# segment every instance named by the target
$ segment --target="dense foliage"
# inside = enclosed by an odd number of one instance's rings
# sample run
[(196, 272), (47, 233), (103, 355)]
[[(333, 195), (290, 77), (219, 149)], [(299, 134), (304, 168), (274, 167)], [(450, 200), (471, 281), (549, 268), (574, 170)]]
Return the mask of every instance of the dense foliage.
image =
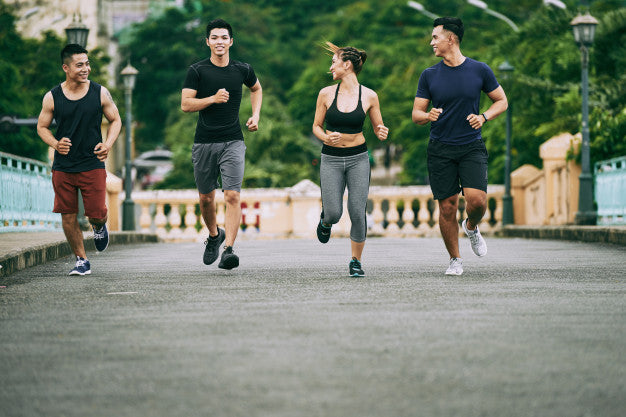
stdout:
[[(61, 67), (60, 52), (64, 45), (64, 41), (51, 32), (44, 33), (43, 38), (38, 40), (22, 38), (16, 31), (15, 20), (11, 7), (0, 1), (0, 115), (13, 115), (21, 118), (38, 117), (45, 92), (66, 79)], [(47, 146), (38, 136), (34, 127), (23, 127), (14, 132), (0, 132), (0, 151), (6, 152), (41, 160), (47, 159)], [(91, 78), (98, 82), (104, 82), (102, 74), (109, 59), (103, 56), (100, 50), (90, 51), (90, 60), (92, 68)]]
[[(316, 159), (319, 155), (319, 141), (310, 135), (318, 89), (333, 83), (328, 73), (330, 58), (321, 46), (326, 40), (367, 50), (368, 59), (359, 78), (363, 84), (378, 91), (384, 122), (390, 129), (390, 137), (387, 143), (378, 143), (368, 125), (365, 132), (370, 150), (393, 143), (403, 151), (399, 155), (404, 168), (401, 182), (417, 184), (426, 182), (425, 151), (429, 129), (411, 123), (411, 112), (418, 79), (423, 69), (437, 62), (429, 45), (433, 20), (408, 7), (406, 0), (337, 0), (332, 2), (276, 0), (194, 0), (136, 25), (123, 36), (128, 40), (121, 50), (140, 71), (133, 101), (133, 112), (137, 121), (136, 140), (139, 152), (165, 145), (175, 153), (175, 168), (161, 187), (193, 187), (190, 152), (197, 115), (180, 111), (180, 90), (189, 65), (208, 56), (209, 50), (205, 43), (205, 25), (212, 18), (221, 17), (233, 24), (235, 44), (231, 50), (231, 58), (252, 63), (263, 86), (264, 99), (259, 132), (245, 133), (248, 150), (245, 186), (289, 186), (303, 178), (317, 179)], [(570, 22), (578, 11), (578, 1), (566, 0), (567, 10), (544, 6), (541, 0), (489, 1), (489, 7), (510, 17), (521, 29), (516, 33), (504, 22), (461, 0), (430, 0), (420, 2), (434, 14), (460, 16), (466, 24), (466, 34), (462, 44), (463, 54), (490, 64), (505, 88), (513, 110), (513, 169), (527, 162), (541, 167), (538, 146), (560, 132), (578, 133), (581, 124), (580, 53), (574, 42)], [(591, 1), (591, 12), (600, 22), (590, 58), (590, 83), (592, 162), (625, 154), (626, 110), (625, 78), (626, 50), (626, 2), (622, 0)], [(3, 60), (0, 83), (3, 90), (0, 106), (13, 105), (13, 113), (32, 114), (40, 105), (41, 95), (57, 81), (38, 84), (39, 90), (21, 79), (36, 67), (26, 63), (39, 62), (37, 54), (56, 53), (57, 48), (49, 45), (40, 52), (22, 51), (19, 59)], [(486, 124), (483, 132), (490, 154), (490, 183), (503, 182), (505, 116)], [(0, 30), (3, 59), (6, 45), (16, 52), (12, 22), (7, 21)], [(510, 80), (504, 80), (497, 67), (506, 60), (516, 68)], [(243, 101), (241, 117), (243, 123), (250, 115), (248, 96)], [(38, 100), (34, 103), (22, 100), (26, 91)], [(482, 101), (483, 111), (489, 105), (485, 95)], [(57, 69), (48, 60), (41, 66)], [(24, 40), (18, 42), (47, 42)]]

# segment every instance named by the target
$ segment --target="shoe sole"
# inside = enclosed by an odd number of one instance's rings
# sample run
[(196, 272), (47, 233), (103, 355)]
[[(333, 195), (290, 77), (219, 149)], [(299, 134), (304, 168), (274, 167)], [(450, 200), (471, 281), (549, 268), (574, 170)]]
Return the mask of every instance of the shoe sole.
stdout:
[(70, 271), (69, 276), (79, 276), (90, 275), (91, 273), (90, 269), (89, 271), (85, 272), (86, 273), (75, 272), (71, 272)]
[(360, 278), (365, 277), (364, 273), (363, 275), (361, 275), (357, 273), (353, 273), (355, 274), (351, 274), (350, 277)]
[(463, 272), (459, 273), (452, 273), (446, 272), (445, 275), (450, 276), (459, 276), (463, 274)]
[(218, 259), (219, 255), (219, 248), (221, 245), (225, 240), (225, 231), (222, 235), (221, 231), (224, 229), (218, 229), (218, 236), (222, 236), (217, 246), (217, 250), (218, 249), (215, 253), (215, 255), (214, 259), (209, 262), (205, 259), (203, 254), (203, 263), (206, 265), (210, 265), (216, 261)]

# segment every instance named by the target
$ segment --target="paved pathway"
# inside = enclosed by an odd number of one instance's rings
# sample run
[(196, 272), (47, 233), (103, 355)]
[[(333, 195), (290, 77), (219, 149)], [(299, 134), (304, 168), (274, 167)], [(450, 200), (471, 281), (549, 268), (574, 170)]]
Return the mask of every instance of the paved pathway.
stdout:
[(369, 239), (365, 252), (366, 279), (347, 278), (348, 240), (335, 238), (326, 246), (309, 240), (243, 241), (236, 247), (243, 265), (229, 272), (201, 264), (202, 244), (167, 244), (115, 245), (100, 256), (90, 252), (93, 274), (87, 277), (67, 277), (72, 265), (69, 257), (21, 271), (0, 280), (0, 328), (0, 416), (151, 416), (278, 417), (381, 416), (623, 416), (626, 405), (626, 285), (624, 270), (625, 247), (587, 243), (490, 238), (487, 258), (475, 258), (462, 239), (465, 273), (462, 277), (443, 276), (447, 261), (440, 239)]

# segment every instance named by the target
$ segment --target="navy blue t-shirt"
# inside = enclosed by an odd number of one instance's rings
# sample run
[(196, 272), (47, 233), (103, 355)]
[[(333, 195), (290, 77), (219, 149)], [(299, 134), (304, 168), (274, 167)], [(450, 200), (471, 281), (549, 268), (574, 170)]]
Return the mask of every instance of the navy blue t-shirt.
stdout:
[(241, 129), (239, 118), (239, 113), (242, 96), (242, 83), (250, 88), (256, 84), (257, 78), (253, 69), (249, 64), (232, 60), (224, 67), (215, 66), (208, 58), (190, 66), (182, 88), (197, 90), (196, 98), (204, 98), (214, 95), (220, 89), (225, 88), (229, 93), (229, 102), (213, 104), (201, 110), (199, 114), (194, 143), (210, 143), (244, 139)]
[(446, 66), (443, 61), (423, 71), (419, 79), (416, 97), (430, 100), (433, 107), (442, 109), (439, 119), (431, 123), (430, 132), (430, 138), (444, 143), (458, 145), (470, 143), (481, 138), (481, 130), (472, 128), (466, 119), (469, 114), (479, 114), (479, 108), (481, 92), (489, 93), (495, 90), (499, 85), (491, 68), (486, 64), (466, 57), (465, 61), (461, 65), (454, 67)]

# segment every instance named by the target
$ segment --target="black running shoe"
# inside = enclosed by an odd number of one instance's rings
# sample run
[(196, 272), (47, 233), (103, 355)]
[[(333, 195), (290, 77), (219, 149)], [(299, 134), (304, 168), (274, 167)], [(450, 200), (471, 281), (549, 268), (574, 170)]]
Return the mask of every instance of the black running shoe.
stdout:
[(331, 230), (332, 226), (324, 226), (321, 219), (317, 227), (317, 234), (318, 240), (322, 243), (326, 243), (330, 240)]
[(206, 246), (204, 251), (203, 260), (204, 264), (209, 265), (213, 263), (218, 258), (220, 245), (224, 242), (225, 238), (225, 230), (218, 228), (218, 232), (217, 236), (211, 237), (211, 236), (204, 242)]
[(239, 266), (239, 257), (233, 253), (233, 249), (232, 246), (225, 246), (222, 255), (221, 260), (218, 266), (220, 268), (229, 270), (235, 268)]
[(93, 235), (95, 247), (97, 251), (101, 252), (108, 248), (109, 240), (109, 236), (106, 224), (105, 224), (98, 230), (96, 230), (95, 226), (91, 225), (94, 232), (94, 235)]
[(362, 268), (361, 262), (354, 257), (353, 257), (349, 264), (349, 272), (350, 276), (355, 277), (363, 277), (366, 275), (365, 274)]

